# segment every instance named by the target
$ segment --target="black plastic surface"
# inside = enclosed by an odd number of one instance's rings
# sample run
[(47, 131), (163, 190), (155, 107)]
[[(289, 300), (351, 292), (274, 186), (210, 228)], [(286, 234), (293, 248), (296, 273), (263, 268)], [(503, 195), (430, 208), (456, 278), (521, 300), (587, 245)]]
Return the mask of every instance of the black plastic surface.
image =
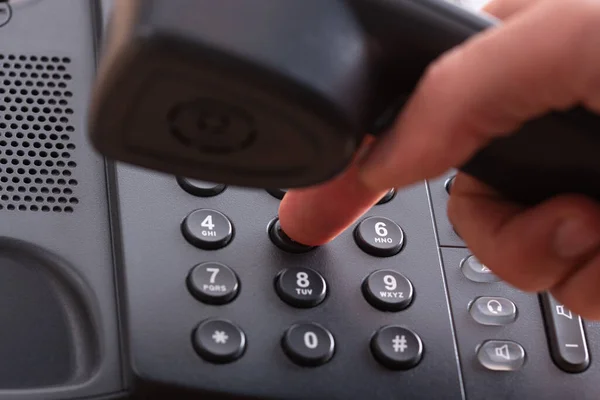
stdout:
[[(0, 349), (0, 400), (102, 398), (122, 393), (126, 384), (120, 336), (118, 305), (114, 270), (105, 164), (104, 159), (90, 147), (87, 129), (88, 103), (95, 74), (97, 42), (102, 26), (100, 2), (84, 0), (11, 0), (12, 16), (9, 22), (0, 28), (0, 137), (0, 225), (2, 269), (0, 326), (2, 341)], [(15, 245), (9, 239), (25, 243)]]

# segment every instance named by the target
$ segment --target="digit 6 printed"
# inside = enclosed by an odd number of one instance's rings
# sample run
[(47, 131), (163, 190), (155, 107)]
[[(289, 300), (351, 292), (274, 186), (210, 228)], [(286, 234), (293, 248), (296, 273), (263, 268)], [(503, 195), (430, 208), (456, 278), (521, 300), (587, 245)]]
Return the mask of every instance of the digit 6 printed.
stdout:
[(388, 231), (386, 228), (386, 224), (383, 222), (379, 222), (375, 224), (375, 231), (378, 236), (383, 237), (387, 236), (388, 235)]

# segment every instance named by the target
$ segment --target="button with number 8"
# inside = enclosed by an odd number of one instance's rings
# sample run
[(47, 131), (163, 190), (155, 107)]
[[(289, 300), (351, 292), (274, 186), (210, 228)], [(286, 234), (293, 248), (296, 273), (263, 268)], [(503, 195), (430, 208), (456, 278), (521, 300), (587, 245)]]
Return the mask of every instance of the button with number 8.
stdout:
[(277, 293), (283, 301), (294, 307), (303, 308), (313, 307), (319, 305), (326, 297), (327, 286), (323, 277), (317, 272), (311, 269), (301, 267), (295, 268), (287, 269), (278, 274), (275, 285)]
[(383, 257), (387, 257), (395, 255), (401, 251), (404, 244), (404, 235), (403, 231), (398, 224), (391, 220), (383, 217), (368, 217), (359, 223), (354, 232), (355, 239), (359, 247), (365, 252), (374, 256)]
[(208, 250), (215, 250), (224, 247), (230, 243), (233, 237), (233, 227), (228, 217), (218, 211), (207, 209), (200, 209), (192, 212), (185, 218), (182, 224), (182, 234), (189, 243), (201, 249)]
[(301, 366), (318, 366), (324, 364), (330, 360), (334, 353), (335, 345), (333, 336), (329, 331), (320, 325), (315, 323), (305, 323), (294, 325), (287, 330), (283, 338), (282, 343), (284, 351), (292, 361)]

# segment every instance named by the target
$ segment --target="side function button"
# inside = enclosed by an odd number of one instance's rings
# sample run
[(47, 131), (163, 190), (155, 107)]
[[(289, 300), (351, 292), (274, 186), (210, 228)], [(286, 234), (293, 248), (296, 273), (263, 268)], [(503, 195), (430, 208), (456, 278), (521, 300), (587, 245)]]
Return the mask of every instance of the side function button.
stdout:
[(421, 361), (423, 354), (423, 344), (420, 338), (417, 334), (410, 330), (400, 326), (386, 326), (377, 331), (371, 341), (371, 351), (376, 360), (386, 367), (395, 370), (405, 370), (413, 368)]
[(496, 326), (507, 325), (514, 322), (517, 317), (517, 309), (515, 304), (511, 300), (500, 297), (479, 297), (472, 303), (469, 309), (471, 315), (476, 322), (483, 325)]
[(461, 262), (461, 270), (465, 277), (474, 282), (481, 283), (490, 283), (499, 282), (500, 280), (487, 266), (483, 264), (474, 256), (469, 256)]
[(287, 189), (267, 189), (267, 192), (272, 196), (280, 200), (282, 200), (286, 193), (287, 193)]
[(268, 229), (268, 233), (271, 240), (276, 246), (283, 250), (287, 252), (294, 253), (304, 253), (312, 250), (314, 247), (301, 244), (301, 243), (296, 242), (287, 236), (285, 232), (282, 230), (278, 217), (269, 223)]
[(207, 250), (214, 250), (224, 247), (229, 244), (233, 237), (233, 227), (228, 217), (218, 211), (207, 209), (199, 209), (189, 214), (184, 220), (182, 224), (182, 232), (186, 240), (191, 244), (199, 248)]
[(210, 197), (215, 196), (221, 193), (226, 189), (226, 185), (222, 184), (217, 184), (209, 182), (186, 178), (178, 177), (177, 181), (181, 188), (191, 195), (202, 197)]
[(362, 287), (365, 298), (372, 306), (383, 311), (398, 311), (403, 310), (411, 304), (413, 297), (413, 286), (411, 282), (400, 273), (390, 270), (380, 270), (372, 273), (367, 277), (363, 283)]
[(207, 361), (214, 363), (227, 363), (232, 362), (240, 358), (244, 353), (246, 346), (246, 338), (244, 332), (237, 326), (227, 320), (215, 319), (210, 319), (202, 322), (195, 330), (193, 334), (193, 346), (200, 357)]
[(490, 340), (483, 343), (480, 347), (477, 353), (477, 357), (482, 366), (489, 370), (496, 371), (502, 371), (506, 372), (519, 370), (525, 364), (525, 351), (521, 345), (511, 341), (494, 340)]
[(327, 287), (325, 279), (317, 272), (311, 269), (302, 267), (298, 268), (287, 269), (279, 273), (276, 279), (276, 290), (281, 299), (293, 307), (304, 308), (314, 307), (320, 304), (326, 298)]
[(394, 198), (396, 194), (396, 190), (395, 189), (391, 189), (381, 198), (377, 204), (378, 205), (382, 205), (389, 202)]
[(299, 365), (315, 367), (326, 363), (334, 356), (335, 344), (334, 339), (331, 333), (319, 324), (311, 323), (295, 324), (285, 332), (282, 342), (282, 346), (284, 351), (292, 361)]
[(237, 295), (240, 287), (238, 278), (234, 271), (225, 265), (215, 262), (208, 262), (197, 265), (193, 268), (189, 274), (187, 280), (187, 285), (191, 294), (200, 301), (208, 304), (221, 305), (231, 302)]
[(542, 309), (545, 321), (551, 356), (556, 365), (565, 372), (578, 373), (585, 371), (589, 367), (590, 361), (588, 346), (582, 320), (580, 316), (574, 314), (562, 304), (556, 301), (550, 294), (544, 293), (541, 296)]
[(362, 250), (371, 255), (381, 257), (386, 257), (396, 255), (401, 251), (404, 244), (404, 231), (393, 221), (383, 217), (368, 217), (359, 223), (354, 232), (355, 239), (358, 245)]

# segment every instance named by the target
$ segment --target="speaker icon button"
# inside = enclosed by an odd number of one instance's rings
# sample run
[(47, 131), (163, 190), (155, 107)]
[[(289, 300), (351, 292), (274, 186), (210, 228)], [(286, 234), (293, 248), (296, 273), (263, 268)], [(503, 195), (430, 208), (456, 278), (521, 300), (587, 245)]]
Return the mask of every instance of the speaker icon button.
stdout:
[(526, 354), (524, 348), (517, 343), (510, 341), (494, 340), (490, 340), (483, 343), (479, 348), (477, 352), (477, 358), (481, 365), (485, 368), (492, 371), (502, 371), (507, 372), (519, 370), (525, 364)]

